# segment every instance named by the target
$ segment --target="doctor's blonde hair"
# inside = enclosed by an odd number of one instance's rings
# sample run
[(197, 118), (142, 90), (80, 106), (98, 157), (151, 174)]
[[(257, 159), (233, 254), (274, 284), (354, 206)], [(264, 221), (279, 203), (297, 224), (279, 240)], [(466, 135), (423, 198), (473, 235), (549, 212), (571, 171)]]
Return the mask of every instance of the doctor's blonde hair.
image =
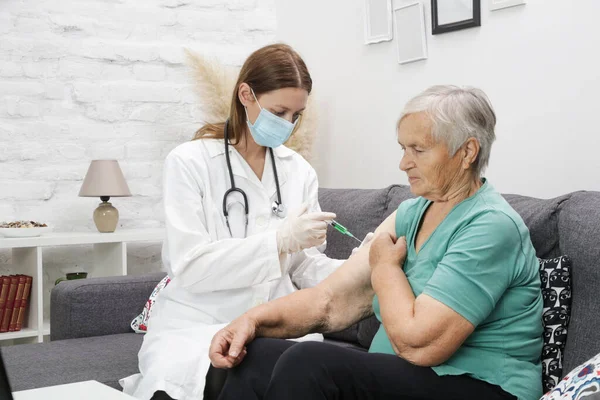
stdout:
[[(229, 116), (228, 134), (230, 142), (234, 144), (239, 143), (246, 129), (246, 114), (243, 106), (238, 97), (238, 91), (241, 84), (246, 83), (252, 88), (256, 96), (275, 90), (286, 88), (303, 88), (310, 94), (312, 89), (312, 79), (304, 62), (297, 52), (285, 44), (272, 44), (259, 49), (252, 53), (246, 60), (241, 69), (232, 94)], [(224, 138), (224, 132), (225, 121), (214, 123), (207, 123), (196, 132), (193, 140), (208, 138)], [(300, 120), (296, 128), (301, 124)]]

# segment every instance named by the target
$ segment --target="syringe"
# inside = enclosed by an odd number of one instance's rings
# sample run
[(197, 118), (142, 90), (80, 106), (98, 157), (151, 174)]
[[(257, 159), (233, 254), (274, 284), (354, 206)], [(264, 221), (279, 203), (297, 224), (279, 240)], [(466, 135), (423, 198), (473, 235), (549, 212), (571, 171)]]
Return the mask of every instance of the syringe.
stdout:
[(332, 221), (325, 221), (330, 225), (336, 230), (343, 234), (353, 238), (359, 242), (359, 243), (363, 243), (351, 233), (349, 232), (347, 228), (340, 224), (336, 221), (334, 220), (330, 220)]

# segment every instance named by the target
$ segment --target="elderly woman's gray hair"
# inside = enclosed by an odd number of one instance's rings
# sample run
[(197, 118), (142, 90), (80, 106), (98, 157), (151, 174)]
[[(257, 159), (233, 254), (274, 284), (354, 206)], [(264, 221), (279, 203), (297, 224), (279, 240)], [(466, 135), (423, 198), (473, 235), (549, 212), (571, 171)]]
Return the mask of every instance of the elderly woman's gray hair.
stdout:
[(436, 141), (444, 141), (448, 147), (451, 157), (471, 136), (479, 141), (480, 151), (474, 166), (475, 173), (480, 176), (488, 165), (491, 147), (495, 139), (495, 132), (496, 116), (489, 99), (483, 91), (476, 88), (447, 85), (440, 85), (431, 87), (410, 100), (406, 105), (398, 122), (398, 127), (403, 118), (410, 114), (426, 112), (433, 122), (432, 135)]

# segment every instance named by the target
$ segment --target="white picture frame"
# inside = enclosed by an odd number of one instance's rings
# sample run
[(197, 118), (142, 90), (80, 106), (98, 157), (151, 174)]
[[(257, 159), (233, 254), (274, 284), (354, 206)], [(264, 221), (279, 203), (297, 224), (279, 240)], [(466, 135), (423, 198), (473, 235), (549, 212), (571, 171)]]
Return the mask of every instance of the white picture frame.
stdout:
[(393, 38), (392, 15), (392, 0), (364, 0), (364, 18), (365, 22), (364, 26), (365, 32), (365, 44), (373, 44), (385, 41), (391, 41)]
[(512, 7), (526, 4), (526, 0), (489, 0), (489, 6), (491, 11), (494, 11), (510, 7)]
[(405, 64), (410, 63), (428, 58), (427, 45), (427, 38), (424, 7), (420, 0), (415, 2), (399, 5), (395, 7), (393, 12), (394, 18), (394, 34), (396, 37), (398, 61), (399, 64)]

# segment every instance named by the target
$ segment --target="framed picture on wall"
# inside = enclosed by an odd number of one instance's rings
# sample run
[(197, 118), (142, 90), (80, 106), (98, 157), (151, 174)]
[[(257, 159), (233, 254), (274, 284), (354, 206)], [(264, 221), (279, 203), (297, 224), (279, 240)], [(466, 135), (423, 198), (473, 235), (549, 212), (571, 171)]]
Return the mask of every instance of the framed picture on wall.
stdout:
[(365, 44), (371, 44), (386, 41), (391, 41), (393, 38), (392, 23), (392, 0), (364, 0), (365, 36)]
[(427, 49), (425, 20), (424, 7), (420, 1), (405, 4), (395, 7), (394, 13), (395, 38), (397, 46), (398, 63), (403, 64), (410, 63), (415, 61), (427, 59)]
[(432, 18), (432, 34), (440, 34), (464, 29), (474, 27), (481, 26), (481, 9), (480, 0), (431, 0)]

